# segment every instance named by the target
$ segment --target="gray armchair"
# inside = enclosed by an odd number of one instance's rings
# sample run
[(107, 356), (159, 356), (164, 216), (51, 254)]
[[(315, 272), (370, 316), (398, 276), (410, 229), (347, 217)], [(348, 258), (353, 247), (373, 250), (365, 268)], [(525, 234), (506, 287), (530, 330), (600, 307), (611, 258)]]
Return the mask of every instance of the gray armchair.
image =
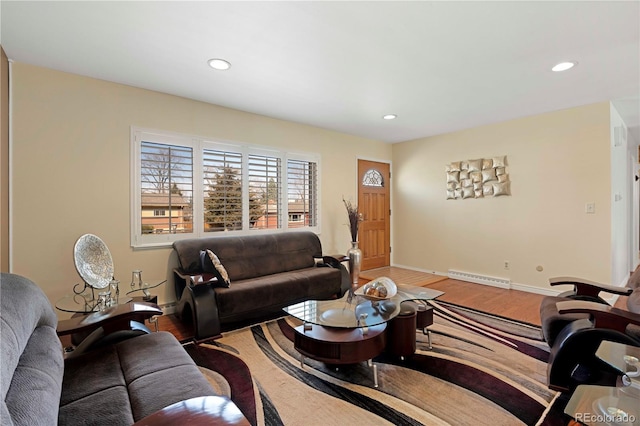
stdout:
[[(23, 277), (1, 273), (0, 278), (0, 382), (3, 400), (0, 415), (0, 425), (71, 425), (75, 424), (130, 425), (136, 422), (149, 425), (152, 420), (172, 415), (187, 423), (198, 420), (203, 424), (248, 424), (244, 416), (228, 398), (215, 395), (215, 391), (186, 352), (172, 334), (163, 332), (140, 335), (136, 329), (133, 333), (121, 330), (128, 328), (131, 321), (140, 321), (163, 312), (155, 305), (137, 303), (129, 303), (84, 316), (58, 322), (55, 314), (46, 296), (34, 283)], [(89, 331), (94, 339), (82, 354), (74, 351), (71, 356), (63, 357), (63, 349), (58, 335)], [(231, 422), (228, 416), (223, 418), (211, 407), (225, 407), (224, 414), (233, 413)]]
[(14, 275), (2, 274), (0, 278), (0, 336), (1, 340), (0, 383), (3, 398), (0, 415), (0, 424), (5, 425), (21, 424), (40, 425), (53, 425), (57, 424), (64, 369), (63, 354), (59, 338), (56, 333), (57, 318), (47, 298), (37, 286), (27, 279)]

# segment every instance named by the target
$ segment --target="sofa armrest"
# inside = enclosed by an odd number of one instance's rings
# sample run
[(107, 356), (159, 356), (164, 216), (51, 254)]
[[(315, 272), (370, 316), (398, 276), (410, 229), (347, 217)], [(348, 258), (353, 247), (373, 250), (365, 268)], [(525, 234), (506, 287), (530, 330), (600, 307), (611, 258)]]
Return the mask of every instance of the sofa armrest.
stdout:
[(183, 270), (177, 268), (173, 270), (173, 271), (177, 280), (184, 281), (184, 285), (183, 288), (188, 285), (189, 286), (206, 283), (216, 282), (217, 280), (216, 276), (212, 273), (190, 274), (184, 272)]
[(349, 261), (349, 257), (344, 255), (338, 254), (333, 255), (326, 255), (322, 256), (321, 261), (317, 266), (327, 266), (336, 269), (340, 270), (341, 278), (341, 287), (339, 297), (343, 295), (351, 289), (351, 282), (350, 275), (347, 269), (343, 263)]
[(322, 262), (321, 264), (327, 265), (336, 268), (340, 268), (342, 262), (346, 262), (350, 259), (347, 256), (338, 254), (339, 255), (326, 255), (322, 256)]
[(106, 333), (115, 331), (128, 329), (131, 321), (135, 321), (143, 323), (147, 319), (164, 313), (157, 305), (148, 303), (131, 302), (89, 314), (59, 321), (57, 327), (57, 336), (90, 331), (102, 326)]
[(595, 302), (572, 300), (559, 302), (556, 305), (559, 314), (568, 314), (581, 313), (588, 314), (592, 317), (595, 328), (602, 328), (616, 330), (624, 333), (626, 328), (629, 324), (640, 325), (640, 315)]
[(178, 424), (201, 425), (250, 425), (249, 421), (247, 420), (239, 409), (232, 401), (225, 397), (219, 396), (204, 396), (190, 399), (173, 404), (138, 421), (132, 426), (170, 426)]
[(176, 300), (181, 300), (185, 287), (193, 287), (194, 285), (217, 282), (217, 279), (215, 275), (211, 273), (193, 274), (188, 274), (178, 267), (173, 270), (174, 274), (174, 280), (175, 292)]
[(585, 296), (597, 298), (599, 293), (603, 291), (608, 293), (627, 296), (632, 293), (632, 289), (625, 287), (617, 287), (596, 282), (574, 277), (554, 277), (549, 280), (551, 286), (564, 285), (569, 284), (574, 286), (576, 296)]
[(201, 273), (203, 274), (191, 275), (190, 278), (191, 286), (202, 284), (206, 284), (217, 283), (217, 277), (212, 273)]
[(347, 262), (349, 261), (349, 257), (347, 255), (339, 254), (332, 254), (334, 255), (329, 255), (324, 257), (330, 257), (335, 259), (339, 261), (340, 262)]

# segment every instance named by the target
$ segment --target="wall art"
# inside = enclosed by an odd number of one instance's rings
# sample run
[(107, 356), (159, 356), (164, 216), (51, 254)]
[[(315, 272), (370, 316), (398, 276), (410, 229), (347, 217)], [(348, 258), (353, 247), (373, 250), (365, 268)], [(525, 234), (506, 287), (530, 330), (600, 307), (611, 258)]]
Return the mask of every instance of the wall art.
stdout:
[(507, 161), (506, 156), (497, 156), (497, 157), (457, 161), (451, 163), (446, 166), (447, 198), (453, 200), (457, 199), (478, 198), (511, 195)]

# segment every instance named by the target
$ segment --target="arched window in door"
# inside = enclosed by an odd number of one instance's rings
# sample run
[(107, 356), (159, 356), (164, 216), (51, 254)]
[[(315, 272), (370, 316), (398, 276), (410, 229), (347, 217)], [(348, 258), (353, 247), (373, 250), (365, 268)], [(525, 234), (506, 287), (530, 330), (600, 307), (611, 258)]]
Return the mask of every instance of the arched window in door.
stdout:
[(365, 172), (362, 181), (362, 186), (379, 187), (384, 187), (384, 180), (382, 174), (378, 171), (374, 169), (370, 169)]

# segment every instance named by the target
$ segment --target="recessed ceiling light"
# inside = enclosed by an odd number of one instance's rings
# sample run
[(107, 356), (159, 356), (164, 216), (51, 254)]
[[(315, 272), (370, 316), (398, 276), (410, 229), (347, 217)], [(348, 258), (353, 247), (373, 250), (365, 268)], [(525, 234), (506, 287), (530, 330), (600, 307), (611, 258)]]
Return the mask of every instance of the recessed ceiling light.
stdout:
[(222, 59), (216, 58), (212, 59), (211, 58), (208, 62), (209, 66), (217, 70), (228, 70), (231, 66), (231, 64), (227, 61)]
[(563, 62), (556, 64), (552, 69), (552, 71), (557, 72), (565, 71), (574, 67), (577, 63), (578, 62)]
[(386, 120), (392, 120), (398, 117), (397, 116), (396, 114), (387, 114), (382, 117), (382, 118)]

